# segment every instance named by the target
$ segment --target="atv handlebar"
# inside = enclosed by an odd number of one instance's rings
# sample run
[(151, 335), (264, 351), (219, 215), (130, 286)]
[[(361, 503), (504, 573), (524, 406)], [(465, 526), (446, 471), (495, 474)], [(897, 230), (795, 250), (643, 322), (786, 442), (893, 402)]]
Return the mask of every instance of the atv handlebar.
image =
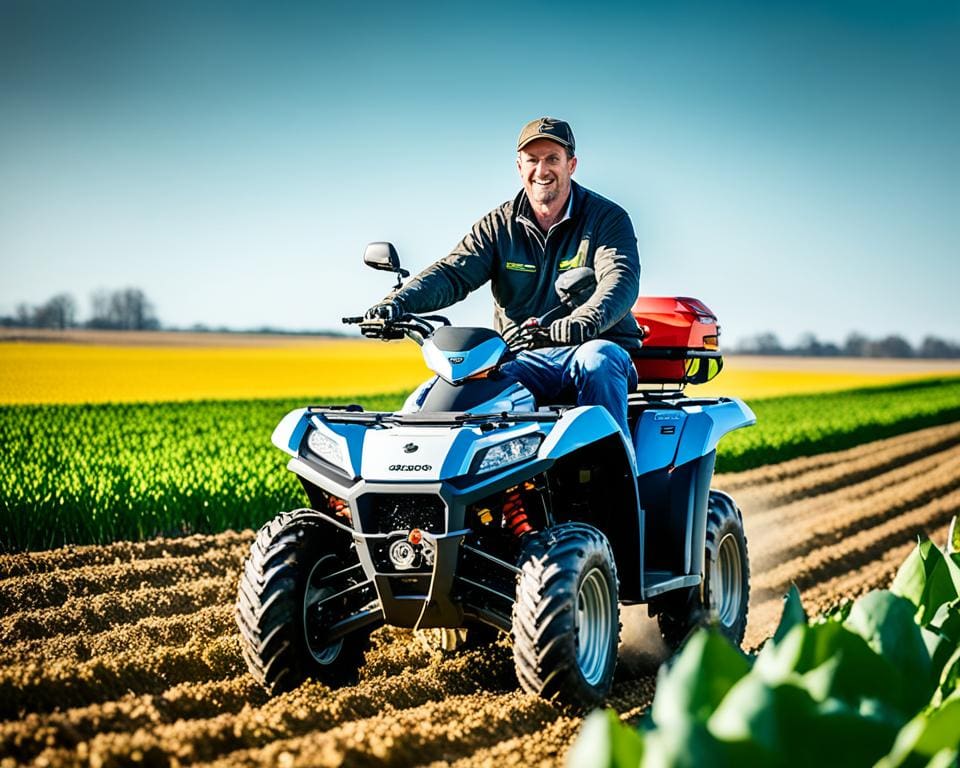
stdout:
[(417, 315), (409, 313), (405, 313), (395, 320), (389, 320), (381, 318), (370, 318), (365, 316), (343, 317), (342, 324), (359, 324), (362, 335), (372, 338), (378, 338), (385, 341), (409, 337), (420, 346), (436, 329), (436, 324), (450, 326), (451, 322), (448, 318), (438, 315)]

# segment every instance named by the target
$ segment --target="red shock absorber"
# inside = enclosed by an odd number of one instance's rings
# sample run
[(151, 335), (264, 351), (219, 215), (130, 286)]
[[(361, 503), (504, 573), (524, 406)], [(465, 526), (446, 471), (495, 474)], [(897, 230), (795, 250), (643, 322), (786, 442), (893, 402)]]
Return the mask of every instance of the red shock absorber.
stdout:
[(511, 531), (515, 536), (520, 537), (534, 530), (528, 519), (520, 492), (519, 486), (509, 489), (506, 494), (502, 509), (504, 527)]

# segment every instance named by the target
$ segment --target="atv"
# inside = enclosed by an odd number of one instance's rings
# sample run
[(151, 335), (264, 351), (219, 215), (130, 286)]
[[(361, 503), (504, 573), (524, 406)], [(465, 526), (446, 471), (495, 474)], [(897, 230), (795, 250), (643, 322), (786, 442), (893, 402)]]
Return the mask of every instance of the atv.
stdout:
[[(576, 707), (596, 706), (610, 691), (618, 656), (620, 604), (646, 603), (668, 645), (676, 649), (694, 628), (712, 622), (737, 645), (744, 637), (749, 595), (749, 564), (741, 513), (731, 496), (710, 488), (718, 440), (729, 431), (755, 423), (753, 412), (737, 398), (686, 398), (683, 385), (709, 380), (722, 368), (716, 317), (699, 300), (643, 297), (633, 306), (644, 345), (632, 354), (641, 384), (629, 397), (628, 414), (632, 447), (605, 408), (565, 402), (538, 402), (522, 385), (498, 376), (499, 365), (513, 354), (506, 340), (492, 329), (451, 326), (446, 317), (407, 315), (391, 320), (344, 318), (372, 337), (415, 340), (434, 375), (415, 390), (397, 412), (370, 412), (358, 406), (309, 406), (287, 413), (271, 436), (274, 444), (290, 456), (287, 466), (302, 482), (310, 506), (280, 514), (259, 530), (240, 578), (236, 612), (243, 654), (252, 675), (272, 694), (294, 688), (309, 676), (335, 686), (356, 678), (372, 630), (383, 624), (430, 631), (447, 647), (488, 642), (505, 632), (511, 636), (517, 677), (523, 690)], [(588, 267), (562, 273), (555, 286), (565, 312), (589, 296), (597, 281)], [(367, 265), (408, 277), (392, 244), (372, 243), (364, 254)]]

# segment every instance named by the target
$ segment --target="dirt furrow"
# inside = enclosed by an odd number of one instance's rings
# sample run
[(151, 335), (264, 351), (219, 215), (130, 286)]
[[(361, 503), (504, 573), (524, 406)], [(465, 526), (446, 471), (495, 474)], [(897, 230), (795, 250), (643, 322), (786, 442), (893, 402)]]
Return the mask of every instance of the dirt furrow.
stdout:
[(960, 447), (918, 475), (904, 478), (899, 470), (890, 473), (890, 483), (881, 488), (863, 488), (861, 496), (852, 491), (837, 491), (802, 501), (794, 502), (781, 508), (776, 520), (750, 518), (747, 532), (760, 553), (754, 559), (755, 566), (765, 568), (772, 563), (780, 563), (818, 548), (838, 543), (852, 533), (923, 505), (960, 487)]
[(214, 549), (191, 556), (154, 558), (119, 564), (83, 566), (59, 572), (13, 577), (0, 582), (0, 617), (16, 612), (62, 605), (66, 601), (74, 598), (89, 597), (110, 592), (136, 589), (145, 584), (158, 588), (234, 572), (238, 574), (249, 548), (241, 544), (231, 547)]
[(12, 719), (28, 712), (48, 712), (58, 707), (76, 707), (117, 698), (128, 692), (141, 693), (160, 693), (178, 683), (218, 680), (237, 676), (245, 671), (236, 634), (209, 639), (201, 637), (192, 638), (184, 646), (136, 649), (79, 663), (69, 660), (52, 662), (22, 664), (0, 670), (0, 720)]
[(192, 582), (160, 588), (145, 586), (135, 590), (109, 593), (93, 597), (71, 598), (61, 606), (21, 612), (0, 619), (0, 643), (7, 644), (48, 637), (56, 634), (79, 633), (98, 633), (120, 624), (135, 622), (148, 617), (160, 617), (188, 613), (213, 605), (232, 604), (236, 594), (236, 581), (226, 576), (202, 578)]
[(235, 632), (234, 608), (229, 603), (205, 607), (195, 612), (166, 617), (151, 616), (131, 624), (121, 624), (111, 629), (95, 634), (77, 633), (23, 641), (0, 650), (0, 667), (33, 662), (42, 663), (60, 661), (84, 662), (97, 657), (121, 653), (131, 648), (143, 648), (183, 645), (195, 637), (210, 639)]
[[(467, 697), (454, 695), (443, 701), (431, 702), (416, 708), (391, 712), (389, 717), (380, 716), (347, 723), (325, 732), (316, 732), (294, 739), (277, 741), (259, 749), (233, 753), (212, 764), (218, 766), (341, 766), (402, 766), (434, 761), (449, 762), (512, 738), (541, 731), (545, 723), (554, 722), (560, 713), (554, 706), (536, 697), (515, 692), (498, 696), (484, 692)], [(555, 752), (550, 758), (557, 760), (562, 756)]]
[(30, 713), (20, 720), (0, 723), (0, 755), (10, 755), (20, 762), (32, 760), (45, 749), (74, 750), (78, 744), (93, 738), (99, 733), (114, 732), (130, 732), (163, 724), (171, 724), (183, 719), (211, 718), (224, 714), (236, 713), (245, 707), (262, 705), (268, 697), (245, 671), (239, 677), (203, 683), (191, 682), (178, 684), (159, 695), (127, 695), (117, 700), (45, 714)]
[[(763, 498), (781, 503), (788, 500), (791, 492), (819, 493), (830, 489), (831, 484), (838, 487), (861, 481), (895, 467), (960, 443), (960, 422), (928, 428), (888, 438), (841, 451), (808, 457), (803, 457), (746, 471), (721, 475), (723, 488), (730, 493), (740, 495), (752, 488), (758, 488)], [(820, 487), (823, 480), (810, 480), (822, 474), (826, 482)]]
[[(409, 659), (421, 662), (397, 674), (366, 679), (354, 686), (333, 690), (319, 683), (307, 683), (296, 690), (271, 700), (259, 707), (243, 709), (235, 715), (221, 714), (205, 719), (194, 719), (167, 725), (140, 726), (129, 732), (101, 733), (95, 737), (97, 756), (108, 764), (122, 759), (135, 743), (137, 750), (175, 755), (180, 762), (210, 761), (237, 750), (262, 748), (279, 739), (295, 738), (311, 732), (329, 730), (357, 720), (376, 718), (382, 713), (417, 708), (443, 701), (450, 696), (492, 695), (497, 692), (505, 693), (516, 688), (509, 648), (503, 645), (446, 658), (430, 654), (411, 639)], [(383, 649), (395, 659), (404, 656), (393, 648), (398, 642), (388, 636)], [(380, 655), (376, 648), (371, 655)]]
[(109, 565), (169, 557), (191, 557), (211, 551), (242, 545), (249, 547), (254, 535), (252, 531), (238, 532), (230, 530), (214, 535), (197, 534), (181, 538), (158, 538), (143, 542), (119, 542), (107, 545), (71, 546), (53, 550), (12, 554), (0, 554), (0, 580), (23, 575), (38, 574), (96, 565)]
[(912, 543), (921, 535), (933, 536), (939, 533), (960, 510), (960, 489), (900, 514), (890, 514), (883, 522), (842, 539), (832, 546), (821, 548), (762, 572), (754, 579), (752, 587), (755, 596), (761, 599), (772, 594), (782, 594), (792, 581), (802, 590), (818, 585), (865, 563), (873, 562), (891, 548)]

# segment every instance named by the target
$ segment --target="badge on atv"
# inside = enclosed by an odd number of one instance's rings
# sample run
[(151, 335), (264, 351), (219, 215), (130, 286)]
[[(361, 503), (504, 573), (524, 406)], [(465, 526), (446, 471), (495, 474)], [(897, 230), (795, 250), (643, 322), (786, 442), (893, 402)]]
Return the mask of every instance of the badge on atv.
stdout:
[(416, 452), (419, 448), (418, 444), (411, 443), (407, 443), (403, 448), (404, 452), (409, 454)]

